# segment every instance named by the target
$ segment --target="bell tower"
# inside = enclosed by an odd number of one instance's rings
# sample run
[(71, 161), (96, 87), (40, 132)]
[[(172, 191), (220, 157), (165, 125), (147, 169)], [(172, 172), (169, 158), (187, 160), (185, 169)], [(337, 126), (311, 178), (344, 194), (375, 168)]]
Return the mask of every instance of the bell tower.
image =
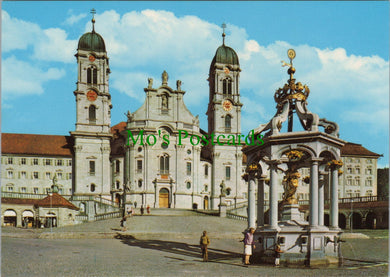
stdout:
[(92, 11), (92, 31), (86, 33), (80, 38), (76, 55), (78, 70), (77, 87), (74, 93), (76, 100), (76, 130), (70, 133), (74, 139), (74, 144), (75, 158), (74, 162), (73, 193), (75, 194), (110, 195), (110, 162), (109, 158), (110, 152), (110, 140), (112, 136), (110, 130), (111, 118), (111, 97), (108, 84), (110, 71), (109, 66), (109, 62), (103, 38), (95, 30), (94, 8)]
[(242, 197), (241, 180), (242, 155), (241, 150), (242, 146), (241, 139), (241, 108), (243, 104), (240, 101), (239, 81), (241, 71), (238, 56), (234, 50), (225, 44), (225, 31), (226, 25), (223, 23), (222, 44), (217, 50), (210, 66), (209, 75), (209, 100), (208, 109), (206, 114), (208, 118), (208, 133), (210, 137), (210, 143), (208, 146), (212, 154), (213, 160), (211, 203), (212, 210), (218, 208), (220, 189), (219, 184), (224, 181), (229, 192), (226, 199), (230, 198), (235, 200)]

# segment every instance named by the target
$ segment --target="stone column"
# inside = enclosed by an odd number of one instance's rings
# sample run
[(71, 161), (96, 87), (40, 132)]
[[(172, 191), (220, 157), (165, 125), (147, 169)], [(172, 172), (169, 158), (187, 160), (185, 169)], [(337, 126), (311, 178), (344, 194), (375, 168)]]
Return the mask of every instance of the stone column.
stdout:
[(255, 204), (256, 206), (255, 199), (255, 177), (254, 173), (250, 173), (249, 175), (248, 188), (248, 229), (251, 228), (256, 228), (256, 224), (255, 219), (256, 221), (255, 208)]
[(321, 226), (325, 225), (324, 224), (324, 204), (325, 206), (324, 199), (324, 173), (320, 173), (319, 183), (318, 200), (318, 224)]
[(257, 201), (257, 226), (264, 226), (264, 180), (265, 182), (266, 175), (261, 175), (259, 179), (258, 177), (258, 182)]
[(317, 227), (318, 225), (318, 202), (319, 204), (318, 198), (319, 194), (318, 193), (318, 161), (316, 160), (312, 160), (310, 175), (310, 226), (313, 227)]
[(331, 224), (330, 224), (333, 229), (337, 229), (339, 228), (338, 223), (338, 167), (334, 165), (331, 169), (331, 193), (330, 214)]
[(277, 164), (274, 163), (270, 164), (270, 201), (269, 199), (270, 204), (269, 213), (269, 217), (270, 227), (273, 229), (277, 229), (278, 225), (278, 207), (277, 186), (277, 178), (276, 165)]

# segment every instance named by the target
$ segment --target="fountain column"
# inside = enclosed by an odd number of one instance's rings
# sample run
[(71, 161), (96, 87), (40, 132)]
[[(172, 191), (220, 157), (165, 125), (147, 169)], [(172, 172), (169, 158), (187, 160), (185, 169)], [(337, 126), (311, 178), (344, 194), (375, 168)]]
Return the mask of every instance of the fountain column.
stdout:
[(338, 222), (338, 167), (334, 165), (331, 169), (331, 203), (330, 208), (331, 228), (335, 229), (339, 229)]
[(318, 196), (319, 196), (318, 191), (318, 161), (316, 160), (312, 160), (310, 175), (310, 226), (313, 227), (317, 227), (318, 225), (318, 205), (319, 201)]
[(264, 184), (266, 176), (267, 175), (262, 175), (258, 178), (258, 182), (257, 201), (257, 226), (264, 226)]
[(278, 205), (277, 184), (277, 180), (276, 163), (271, 163), (270, 166), (270, 198), (269, 217), (270, 227), (273, 229), (277, 229), (278, 225)]

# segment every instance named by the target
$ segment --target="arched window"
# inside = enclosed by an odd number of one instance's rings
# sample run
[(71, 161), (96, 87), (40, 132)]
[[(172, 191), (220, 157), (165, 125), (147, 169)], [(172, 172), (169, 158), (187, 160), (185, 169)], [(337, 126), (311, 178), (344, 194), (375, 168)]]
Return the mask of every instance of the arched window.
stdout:
[(96, 85), (97, 83), (97, 69), (93, 67), (89, 67), (87, 70), (87, 84), (89, 84)]
[(225, 118), (225, 131), (226, 133), (230, 133), (231, 131), (231, 117), (230, 115), (226, 115)]
[(141, 188), (142, 186), (142, 180), (140, 180), (142, 179), (138, 180), (138, 187)]
[(169, 156), (166, 154), (164, 154), (164, 155), (160, 157), (160, 174), (166, 175), (169, 174)]
[(96, 124), (96, 107), (94, 105), (90, 105), (89, 110), (89, 123), (92, 124)]
[(93, 192), (94, 192), (96, 188), (95, 184), (91, 184), (90, 187), (90, 191)]
[(223, 80), (223, 96), (231, 96), (232, 94), (232, 81), (228, 78), (227, 78)]

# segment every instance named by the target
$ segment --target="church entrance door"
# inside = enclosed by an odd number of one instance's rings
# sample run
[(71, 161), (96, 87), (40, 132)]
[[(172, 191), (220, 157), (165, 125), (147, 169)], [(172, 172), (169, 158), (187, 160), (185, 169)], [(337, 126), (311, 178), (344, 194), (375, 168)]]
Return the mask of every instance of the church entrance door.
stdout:
[(162, 208), (169, 208), (169, 193), (168, 189), (164, 188), (162, 188), (159, 192), (159, 207)]
[(208, 196), (205, 196), (204, 199), (204, 210), (207, 210), (208, 208)]

